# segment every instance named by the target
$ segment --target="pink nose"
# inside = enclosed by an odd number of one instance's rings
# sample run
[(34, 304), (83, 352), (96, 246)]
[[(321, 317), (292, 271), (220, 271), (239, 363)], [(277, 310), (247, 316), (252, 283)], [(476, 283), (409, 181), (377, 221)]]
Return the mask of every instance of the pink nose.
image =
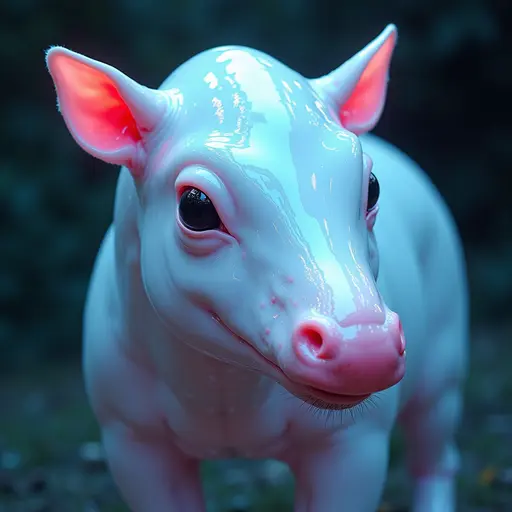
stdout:
[(298, 383), (314, 387), (324, 391), (346, 395), (366, 395), (389, 388), (401, 380), (405, 372), (405, 340), (400, 320), (395, 313), (388, 311), (384, 323), (361, 323), (353, 325), (343, 322), (343, 328), (333, 320), (327, 317), (310, 318), (300, 323), (294, 333), (292, 341), (293, 353), (293, 360), (286, 365), (286, 372), (291, 379)]

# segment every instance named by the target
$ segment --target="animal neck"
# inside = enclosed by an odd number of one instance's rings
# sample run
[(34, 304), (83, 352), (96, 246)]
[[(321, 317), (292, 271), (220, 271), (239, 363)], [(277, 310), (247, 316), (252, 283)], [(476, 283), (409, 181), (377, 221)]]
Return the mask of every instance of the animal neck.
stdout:
[(151, 358), (162, 384), (168, 389), (180, 404), (185, 411), (205, 411), (209, 413), (219, 415), (242, 414), (249, 414), (251, 409), (256, 410), (265, 403), (276, 384), (262, 374), (246, 368), (238, 367), (232, 364), (202, 353), (180, 340), (170, 337), (163, 343), (158, 343), (158, 351), (152, 354)]

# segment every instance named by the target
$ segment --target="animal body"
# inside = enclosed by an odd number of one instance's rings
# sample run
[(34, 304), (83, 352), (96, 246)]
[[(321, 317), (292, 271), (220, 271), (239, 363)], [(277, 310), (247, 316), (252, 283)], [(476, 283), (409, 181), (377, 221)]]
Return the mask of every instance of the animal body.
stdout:
[(468, 320), (464, 259), (454, 223), (438, 192), (416, 164), (394, 147), (370, 134), (384, 108), (391, 57), (396, 43), (396, 27), (390, 24), (378, 37), (333, 72), (319, 79), (308, 79), (263, 52), (243, 47), (221, 47), (203, 52), (181, 65), (157, 90), (144, 87), (115, 68), (58, 46), (47, 51), (47, 64), (56, 88), (59, 109), (72, 136), (85, 151), (105, 162), (121, 166), (113, 222), (104, 239), (93, 271), (85, 310), (83, 362), (88, 396), (101, 428), (110, 469), (127, 504), (136, 512), (205, 511), (199, 471), (200, 460), (231, 457), (276, 458), (288, 464), (296, 479), (296, 512), (368, 512), (377, 510), (386, 477), (390, 434), (397, 419), (405, 433), (415, 512), (450, 512), (455, 510), (454, 478), (459, 460), (454, 439), (462, 409), (461, 387), (466, 373)]

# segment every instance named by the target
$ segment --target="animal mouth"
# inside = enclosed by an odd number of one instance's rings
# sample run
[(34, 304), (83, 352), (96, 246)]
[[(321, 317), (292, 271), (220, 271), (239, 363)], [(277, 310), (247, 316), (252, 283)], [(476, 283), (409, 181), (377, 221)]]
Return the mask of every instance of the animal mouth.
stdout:
[(266, 365), (269, 365), (283, 377), (289, 380), (288, 378), (280, 367), (261, 353), (242, 337), (239, 335), (226, 325), (218, 315), (212, 312), (213, 319), (217, 322), (226, 330), (239, 341), (251, 351), (256, 357), (258, 359)]
[(313, 399), (317, 399), (330, 404), (334, 404), (349, 407), (351, 407), (360, 403), (369, 398), (372, 394), (356, 395), (350, 395), (334, 393), (328, 392), (312, 386), (305, 386), (305, 388), (309, 393)]
[(256, 358), (266, 366), (270, 366), (274, 372), (278, 374), (280, 383), (285, 381), (291, 389), (295, 389), (297, 393), (301, 398), (317, 407), (327, 409), (347, 409), (357, 405), (369, 398), (372, 394), (356, 395), (348, 395), (329, 392), (309, 385), (298, 384), (290, 379), (278, 365), (262, 354), (247, 341), (235, 332), (224, 323), (218, 315), (212, 312), (212, 316), (215, 321), (250, 350)]

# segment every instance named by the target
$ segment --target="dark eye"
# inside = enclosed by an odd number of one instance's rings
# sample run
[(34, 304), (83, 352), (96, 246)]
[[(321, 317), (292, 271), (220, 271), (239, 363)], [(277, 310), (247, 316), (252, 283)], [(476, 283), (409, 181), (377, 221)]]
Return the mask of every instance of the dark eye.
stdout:
[(380, 193), (380, 186), (378, 181), (375, 175), (371, 172), (369, 180), (368, 193), (367, 207), (367, 211), (369, 211), (375, 207), (378, 201)]
[(182, 223), (188, 228), (193, 231), (204, 231), (217, 229), (221, 227), (221, 220), (213, 204), (207, 195), (200, 190), (195, 188), (190, 188), (185, 191), (181, 197), (179, 205), (179, 213)]

